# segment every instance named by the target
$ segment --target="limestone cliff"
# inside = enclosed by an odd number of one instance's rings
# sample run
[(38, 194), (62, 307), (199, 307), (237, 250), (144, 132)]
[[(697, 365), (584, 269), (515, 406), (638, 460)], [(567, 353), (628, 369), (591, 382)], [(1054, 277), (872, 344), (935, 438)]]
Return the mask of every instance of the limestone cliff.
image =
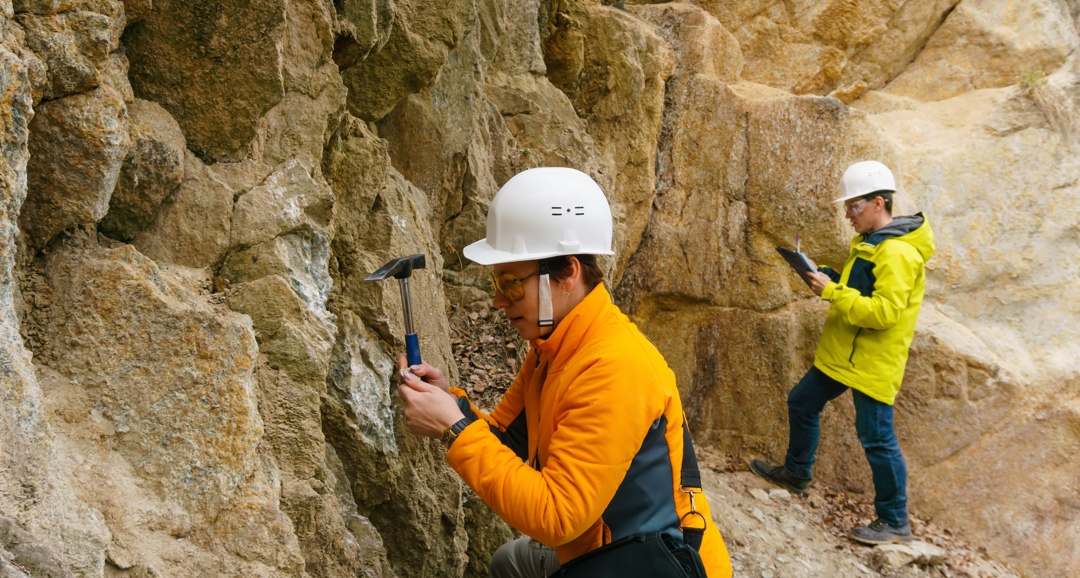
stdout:
[[(901, 182), (900, 211), (925, 211), (939, 238), (898, 410), (898, 431), (910, 466), (912, 506), (1033, 577), (1074, 577), (1080, 555), (1080, 225), (1080, 6), (1069, 0), (774, 0), (668, 2), (576, 0), (249, 0), (0, 0), (0, 576), (482, 577), (487, 556), (513, 532), (471, 495), (445, 463), (440, 444), (408, 435), (395, 392), (393, 355), (404, 347), (397, 287), (362, 280), (391, 257), (424, 251), (429, 268), (417, 272), (414, 311), (425, 357), (457, 378), (446, 308), (484, 309), (486, 272), (460, 255), (461, 247), (483, 236), (487, 208), (499, 187), (519, 171), (538, 166), (572, 166), (594, 177), (612, 202), (617, 256), (603, 263), (612, 292), (675, 369), (697, 442), (733, 455), (779, 457), (787, 440), (785, 394), (809, 366), (827, 307), (791, 276), (772, 248), (800, 236), (818, 262), (841, 264), (850, 232), (832, 202), (836, 182), (849, 163), (874, 158), (892, 165)], [(827, 411), (817, 476), (859, 491), (870, 487), (845, 400)]]

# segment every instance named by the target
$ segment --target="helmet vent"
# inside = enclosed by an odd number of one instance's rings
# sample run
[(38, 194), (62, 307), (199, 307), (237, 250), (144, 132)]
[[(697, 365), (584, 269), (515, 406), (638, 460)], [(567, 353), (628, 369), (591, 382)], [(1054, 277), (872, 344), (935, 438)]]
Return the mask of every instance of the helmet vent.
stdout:
[(584, 211), (584, 207), (574, 207), (576, 216), (581, 216), (585, 215)]
[[(561, 216), (562, 214), (562, 207), (560, 206), (555, 206), (551, 207), (552, 212), (552, 216)], [(566, 210), (569, 212), (569, 209)]]

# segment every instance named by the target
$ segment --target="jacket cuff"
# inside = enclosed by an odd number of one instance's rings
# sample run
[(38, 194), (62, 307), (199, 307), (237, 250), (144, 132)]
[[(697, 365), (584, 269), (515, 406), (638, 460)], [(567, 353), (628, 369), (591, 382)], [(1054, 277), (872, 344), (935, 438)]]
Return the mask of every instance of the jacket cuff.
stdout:
[(821, 298), (827, 301), (831, 301), (833, 294), (839, 286), (836, 282), (828, 282), (822, 292)]
[[(448, 464), (460, 475), (461, 473), (460, 468), (464, 461), (469, 457), (470, 453), (466, 448), (479, 437), (488, 432), (488, 428), (476, 425), (483, 422), (474, 417), (472, 422), (467, 425), (458, 435), (457, 438), (446, 453), (446, 459)], [(467, 415), (465, 419), (469, 419)]]

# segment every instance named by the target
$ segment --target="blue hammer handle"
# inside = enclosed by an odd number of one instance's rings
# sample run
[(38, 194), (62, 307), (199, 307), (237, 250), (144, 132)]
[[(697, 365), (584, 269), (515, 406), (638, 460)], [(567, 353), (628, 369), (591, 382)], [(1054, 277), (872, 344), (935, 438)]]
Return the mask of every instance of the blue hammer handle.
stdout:
[(421, 362), (421, 357), (417, 333), (405, 334), (405, 336), (407, 359), (409, 366), (419, 365)]

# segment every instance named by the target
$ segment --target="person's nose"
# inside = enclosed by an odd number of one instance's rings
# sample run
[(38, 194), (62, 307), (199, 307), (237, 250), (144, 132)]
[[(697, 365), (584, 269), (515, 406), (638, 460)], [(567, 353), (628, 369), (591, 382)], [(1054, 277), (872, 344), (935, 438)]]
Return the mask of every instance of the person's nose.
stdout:
[(497, 309), (504, 309), (510, 306), (512, 303), (508, 298), (499, 291), (495, 290), (493, 301), (493, 306)]

